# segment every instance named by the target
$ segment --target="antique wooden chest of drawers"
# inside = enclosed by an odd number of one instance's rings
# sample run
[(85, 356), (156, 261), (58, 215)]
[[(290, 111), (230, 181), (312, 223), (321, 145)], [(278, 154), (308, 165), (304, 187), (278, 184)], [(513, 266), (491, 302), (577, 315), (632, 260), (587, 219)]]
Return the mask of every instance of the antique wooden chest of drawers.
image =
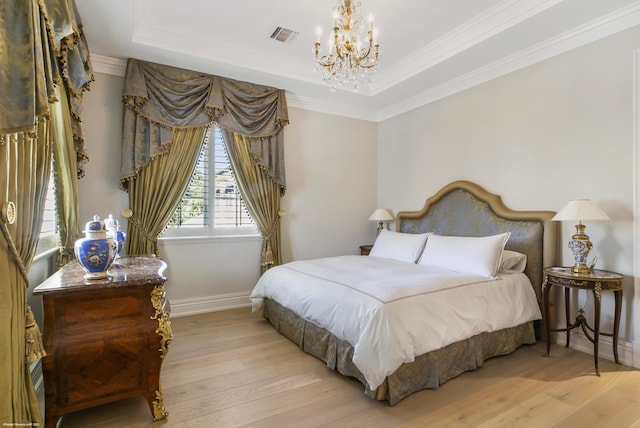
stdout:
[(166, 264), (154, 256), (119, 257), (109, 270), (110, 278), (88, 281), (84, 279), (85, 272), (75, 259), (34, 289), (34, 294), (42, 295), (44, 310), (43, 341), (47, 356), (42, 359), (45, 390), (45, 427), (55, 427), (60, 416), (71, 412), (141, 394), (148, 401), (154, 421), (167, 417), (160, 386), (160, 369), (172, 338), (169, 316), (169, 305), (164, 288)]

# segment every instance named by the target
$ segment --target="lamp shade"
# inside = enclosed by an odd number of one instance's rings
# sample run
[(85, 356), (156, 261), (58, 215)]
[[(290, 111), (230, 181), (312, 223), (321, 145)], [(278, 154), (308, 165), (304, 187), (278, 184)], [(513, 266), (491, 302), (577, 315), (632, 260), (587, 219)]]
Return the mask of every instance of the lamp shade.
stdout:
[(369, 220), (376, 221), (389, 221), (394, 220), (394, 218), (392, 214), (386, 209), (382, 208), (377, 208), (372, 214), (369, 218)]
[(564, 221), (575, 220), (580, 221), (587, 220), (591, 221), (598, 220), (611, 220), (609, 216), (601, 210), (598, 206), (588, 199), (575, 199), (577, 200), (572, 200), (559, 211), (552, 219), (552, 221)]

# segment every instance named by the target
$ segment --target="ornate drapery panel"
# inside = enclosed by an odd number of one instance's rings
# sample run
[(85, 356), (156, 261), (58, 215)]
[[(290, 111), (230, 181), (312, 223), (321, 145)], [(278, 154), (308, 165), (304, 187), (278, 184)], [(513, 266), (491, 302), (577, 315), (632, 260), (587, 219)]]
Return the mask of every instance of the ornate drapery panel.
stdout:
[(284, 190), (286, 184), (284, 168), (284, 155), (282, 129), (288, 122), (288, 114), (284, 90), (239, 81), (134, 59), (128, 59), (123, 98), (126, 107), (123, 129), (121, 180), (122, 188), (127, 188), (127, 181), (131, 179), (155, 157), (166, 154), (171, 143), (172, 129), (189, 127), (204, 127), (215, 121), (220, 127), (247, 137), (249, 141), (253, 160)]
[(67, 93), (77, 159), (77, 173), (80, 178), (83, 174), (82, 165), (89, 159), (84, 146), (84, 140), (80, 118), (82, 113), (82, 95), (93, 79), (87, 43), (83, 33), (81, 21), (74, 0), (3, 0), (0, 6), (0, 97), (3, 101), (0, 105), (0, 138), (15, 133), (26, 133), (32, 136), (36, 134), (37, 120), (41, 117), (50, 117), (50, 103), (57, 101), (54, 85), (64, 84)]

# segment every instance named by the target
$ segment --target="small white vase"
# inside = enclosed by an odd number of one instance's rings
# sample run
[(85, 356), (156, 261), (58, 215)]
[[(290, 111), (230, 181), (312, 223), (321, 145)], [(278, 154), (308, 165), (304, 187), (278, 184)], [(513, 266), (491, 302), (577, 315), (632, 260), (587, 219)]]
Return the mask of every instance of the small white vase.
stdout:
[(116, 259), (124, 246), (126, 235), (124, 231), (120, 230), (119, 222), (111, 213), (105, 221), (105, 226), (108, 239), (109, 238), (115, 239), (117, 243), (117, 246)]

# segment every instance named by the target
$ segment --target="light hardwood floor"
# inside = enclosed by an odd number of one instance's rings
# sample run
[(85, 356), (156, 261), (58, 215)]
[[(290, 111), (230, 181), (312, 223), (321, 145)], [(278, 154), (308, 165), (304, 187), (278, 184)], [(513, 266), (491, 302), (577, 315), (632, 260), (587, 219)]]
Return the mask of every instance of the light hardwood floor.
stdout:
[(418, 392), (393, 406), (367, 398), (360, 383), (329, 370), (324, 363), (306, 354), (249, 309), (233, 310), (172, 319), (174, 338), (163, 366), (161, 380), (165, 405), (170, 415), (165, 421), (153, 422), (146, 401), (138, 397), (67, 415), (59, 423), (60, 428), (137, 427), (403, 427), (635, 427), (640, 428), (640, 371), (600, 359), (601, 377), (594, 376), (593, 356), (554, 345), (549, 358), (545, 357), (545, 343), (521, 347), (513, 354), (488, 360), (480, 369), (462, 374), (437, 389)]

